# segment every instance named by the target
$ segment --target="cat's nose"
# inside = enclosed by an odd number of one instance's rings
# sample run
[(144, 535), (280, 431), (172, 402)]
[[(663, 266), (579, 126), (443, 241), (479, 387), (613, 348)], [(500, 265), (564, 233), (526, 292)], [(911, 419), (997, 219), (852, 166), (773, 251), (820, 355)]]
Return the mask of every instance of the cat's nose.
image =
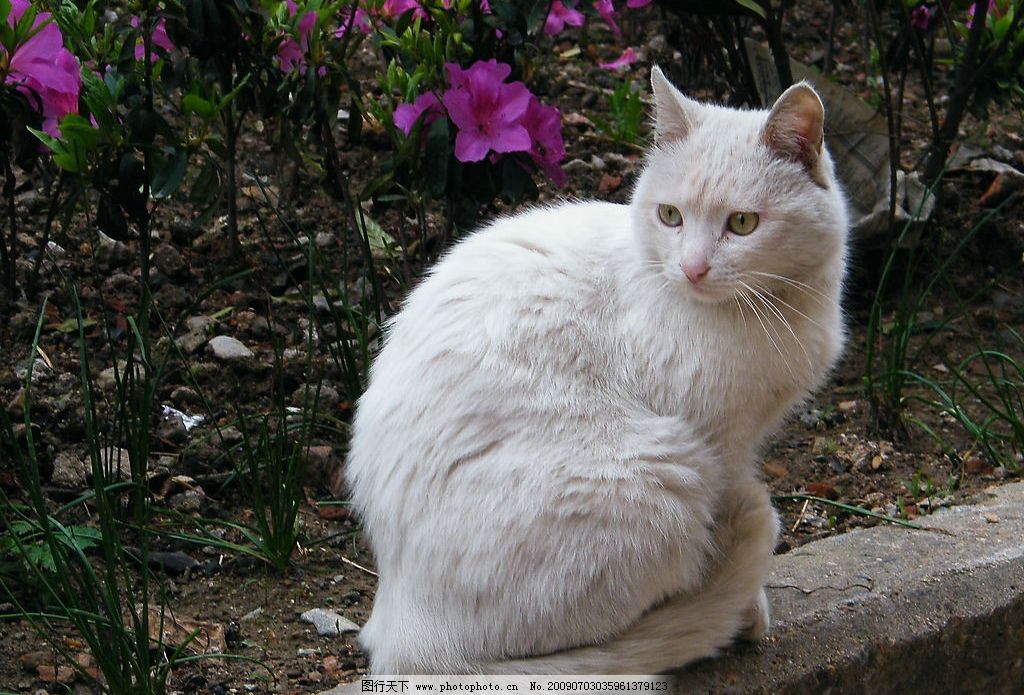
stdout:
[(710, 270), (710, 266), (706, 260), (700, 260), (696, 261), (685, 261), (680, 264), (681, 269), (689, 281), (695, 285), (701, 282)]

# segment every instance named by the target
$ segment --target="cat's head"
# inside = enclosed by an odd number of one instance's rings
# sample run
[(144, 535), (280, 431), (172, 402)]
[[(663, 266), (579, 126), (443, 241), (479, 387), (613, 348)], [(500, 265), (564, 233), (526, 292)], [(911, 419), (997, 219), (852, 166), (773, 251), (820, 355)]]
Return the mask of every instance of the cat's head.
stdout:
[(787, 283), (806, 283), (824, 273), (841, 274), (848, 218), (823, 138), (824, 110), (817, 93), (806, 83), (795, 84), (783, 93), (770, 110), (740, 110), (699, 103), (681, 94), (656, 67), (652, 74), (657, 139), (637, 183), (631, 206), (635, 228), (649, 268), (665, 278), (665, 286), (707, 303), (727, 301), (756, 289), (783, 290)]

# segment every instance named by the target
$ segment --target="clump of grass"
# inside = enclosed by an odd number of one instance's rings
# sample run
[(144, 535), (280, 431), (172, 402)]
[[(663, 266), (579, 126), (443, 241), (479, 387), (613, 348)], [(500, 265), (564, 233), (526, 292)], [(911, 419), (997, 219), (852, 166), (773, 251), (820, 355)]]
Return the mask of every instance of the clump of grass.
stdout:
[[(946, 384), (909, 371), (907, 377), (924, 386), (933, 395), (911, 397), (960, 424), (993, 465), (1001, 465), (1012, 471), (1017, 471), (1021, 468), (1017, 457), (1024, 449), (1024, 365), (1006, 351), (980, 348), (950, 369), (950, 379)], [(912, 420), (946, 450), (951, 449), (945, 439), (933, 428), (919, 419)], [(1012, 329), (1007, 329), (1020, 348), (1024, 348), (1024, 338)]]
[(607, 101), (609, 118), (607, 120), (594, 116), (593, 121), (598, 130), (612, 140), (616, 142), (637, 147), (641, 144), (639, 131), (645, 116), (645, 107), (642, 100), (642, 92), (633, 84), (632, 80), (627, 78), (618, 82), (608, 96)]
[[(889, 253), (877, 286), (868, 319), (864, 370), (862, 382), (877, 425), (883, 429), (898, 429), (904, 422), (905, 391), (908, 381), (923, 381), (911, 368), (936, 334), (954, 318), (950, 315), (941, 324), (929, 326), (928, 335), (911, 351), (912, 337), (924, 330), (918, 318), (937, 284), (945, 279), (954, 262), (970, 242), (1002, 208), (1005, 203), (991, 210), (966, 232), (921, 285), (918, 280), (920, 270), (917, 243), (906, 243), (911, 231), (918, 222), (926, 204), (941, 181), (941, 177), (922, 197), (918, 208), (904, 226)], [(891, 322), (883, 321), (883, 309), (889, 290), (898, 281), (900, 288)], [(903, 261), (902, 266), (897, 262), (901, 257)]]
[[(137, 348), (145, 361), (145, 349), (136, 330), (131, 336), (125, 377), (118, 379), (119, 402), (111, 428), (123, 434), (131, 460), (127, 480), (119, 480), (99, 424), (91, 387), (81, 308), (76, 294), (81, 391), (92, 476), (92, 489), (74, 504), (87, 503), (94, 508), (98, 527), (87, 532), (60, 520), (67, 507), (51, 515), (44, 495), (31, 419), (31, 376), (45, 312), (45, 301), (33, 339), (25, 383), (25, 446), (15, 440), (12, 422), (2, 410), (3, 428), (11, 441), (29, 500), (27, 505), (15, 505), (4, 497), (6, 535), (14, 553), (23, 559), (24, 568), (39, 591), (39, 609), (25, 606), (15, 588), (0, 580), (1, 587), (25, 619), (60, 652), (85, 681), (107, 693), (164, 694), (169, 673), (182, 655), (184, 644), (172, 648), (162, 643), (166, 596), (163, 585), (146, 569), (151, 537), (147, 530), (149, 503), (144, 474), (148, 447), (149, 410), (143, 410), (154, 394), (148, 370), (143, 366), (141, 375), (132, 354)], [(98, 679), (77, 663), (59, 637), (69, 628), (85, 642), (100, 674)], [(135, 550), (127, 549), (124, 512), (129, 511)], [(138, 575), (128, 568), (139, 565)], [(121, 505), (126, 496), (130, 504)]]

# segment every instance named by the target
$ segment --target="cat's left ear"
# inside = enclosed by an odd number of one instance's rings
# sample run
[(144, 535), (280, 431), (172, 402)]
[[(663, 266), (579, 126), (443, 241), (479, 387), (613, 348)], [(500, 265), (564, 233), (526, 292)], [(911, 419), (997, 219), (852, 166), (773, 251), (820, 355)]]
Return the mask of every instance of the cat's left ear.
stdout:
[(823, 145), (824, 108), (820, 98), (808, 82), (803, 81), (788, 88), (777, 100), (770, 113), (762, 134), (764, 144), (781, 156), (803, 164), (817, 183), (825, 185), (818, 165)]
[(660, 142), (684, 139), (692, 131), (699, 121), (701, 108), (700, 104), (688, 98), (672, 85), (659, 67), (652, 68), (651, 81), (655, 111), (654, 125), (657, 138)]

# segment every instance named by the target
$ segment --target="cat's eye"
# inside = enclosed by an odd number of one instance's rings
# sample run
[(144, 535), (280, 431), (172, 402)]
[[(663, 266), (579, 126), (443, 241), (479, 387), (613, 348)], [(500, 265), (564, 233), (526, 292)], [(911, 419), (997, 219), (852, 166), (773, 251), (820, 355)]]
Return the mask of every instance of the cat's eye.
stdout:
[(658, 216), (661, 222), (667, 226), (672, 227), (682, 226), (683, 220), (681, 213), (677, 207), (667, 204), (660, 204), (658, 207)]
[(728, 219), (728, 228), (735, 234), (744, 236), (753, 232), (757, 227), (759, 223), (759, 217), (757, 213), (749, 212), (733, 212)]

